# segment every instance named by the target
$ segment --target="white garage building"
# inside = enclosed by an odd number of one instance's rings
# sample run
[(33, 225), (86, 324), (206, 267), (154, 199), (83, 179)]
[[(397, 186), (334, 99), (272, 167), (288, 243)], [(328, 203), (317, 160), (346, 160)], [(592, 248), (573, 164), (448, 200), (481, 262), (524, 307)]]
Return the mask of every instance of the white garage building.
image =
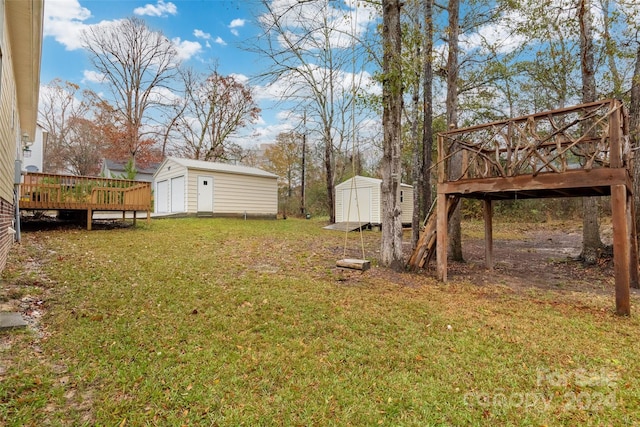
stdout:
[[(336, 195), (335, 208), (335, 215), (336, 223), (346, 222), (379, 225), (382, 223), (381, 191), (382, 180), (374, 178), (359, 176), (355, 176), (335, 186)], [(413, 212), (413, 187), (407, 184), (401, 183), (400, 202), (402, 213), (401, 217), (403, 224), (411, 224)]]
[(276, 218), (278, 206), (277, 175), (256, 168), (196, 160), (167, 157), (159, 166), (153, 177), (154, 187), (154, 213), (159, 214), (187, 214), (207, 216), (239, 216)]

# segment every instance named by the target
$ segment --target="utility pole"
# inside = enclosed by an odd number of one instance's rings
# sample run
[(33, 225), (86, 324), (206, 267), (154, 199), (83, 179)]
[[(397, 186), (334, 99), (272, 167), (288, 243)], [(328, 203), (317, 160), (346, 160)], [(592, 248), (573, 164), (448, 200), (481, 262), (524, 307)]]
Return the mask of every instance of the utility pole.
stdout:
[(303, 217), (306, 215), (305, 196), (305, 179), (306, 157), (306, 113), (305, 111), (303, 118), (302, 148), (301, 165), (301, 199), (300, 212)]

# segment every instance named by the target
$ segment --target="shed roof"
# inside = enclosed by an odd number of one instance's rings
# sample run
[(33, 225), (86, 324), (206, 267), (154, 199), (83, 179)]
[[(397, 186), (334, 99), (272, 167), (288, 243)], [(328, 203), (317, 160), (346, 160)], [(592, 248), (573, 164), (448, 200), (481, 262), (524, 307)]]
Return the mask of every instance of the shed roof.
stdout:
[(154, 176), (161, 170), (168, 161), (172, 161), (189, 169), (196, 169), (209, 171), (235, 174), (256, 176), (276, 179), (279, 177), (272, 173), (257, 168), (244, 166), (234, 165), (223, 163), (205, 161), (181, 158), (173, 157), (167, 157), (158, 168)]
[[(360, 176), (361, 175), (357, 175), (353, 177), (348, 179), (337, 185), (337, 187), (341, 187), (348, 183), (356, 177), (359, 181), (363, 181), (368, 182), (374, 185), (381, 185), (382, 183), (382, 179)], [(408, 188), (412, 188), (412, 186), (408, 184), (402, 183), (401, 182), (401, 187)]]

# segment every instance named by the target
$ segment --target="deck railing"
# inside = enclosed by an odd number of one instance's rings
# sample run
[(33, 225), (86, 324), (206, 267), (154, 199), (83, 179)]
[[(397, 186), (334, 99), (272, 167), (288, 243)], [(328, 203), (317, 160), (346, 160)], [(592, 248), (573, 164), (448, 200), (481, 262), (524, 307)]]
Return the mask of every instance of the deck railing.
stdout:
[(138, 181), (67, 175), (62, 175), (38, 173), (26, 173), (20, 188), (20, 209), (64, 210), (147, 211), (151, 210), (151, 183)]
[(605, 100), (598, 102), (461, 129), (456, 129), (439, 134), (439, 182), (452, 182), (469, 179), (504, 178), (545, 173), (562, 173), (577, 169), (620, 168), (628, 167), (630, 148), (628, 139), (618, 137), (626, 126), (623, 105), (619, 100)]

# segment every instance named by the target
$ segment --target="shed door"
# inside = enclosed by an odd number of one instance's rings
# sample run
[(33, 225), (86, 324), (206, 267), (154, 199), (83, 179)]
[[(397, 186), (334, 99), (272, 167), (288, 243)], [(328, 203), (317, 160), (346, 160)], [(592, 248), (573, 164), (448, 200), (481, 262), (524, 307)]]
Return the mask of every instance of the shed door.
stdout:
[(351, 189), (343, 189), (342, 199), (343, 201), (343, 221), (367, 223), (371, 221), (371, 188), (357, 188)]
[(185, 212), (185, 195), (184, 176), (180, 176), (171, 179), (171, 212)]
[(198, 176), (197, 208), (197, 212), (213, 212), (213, 176)]
[(156, 212), (163, 213), (169, 212), (170, 210), (169, 188), (168, 181), (164, 179), (164, 181), (157, 182), (156, 193)]

